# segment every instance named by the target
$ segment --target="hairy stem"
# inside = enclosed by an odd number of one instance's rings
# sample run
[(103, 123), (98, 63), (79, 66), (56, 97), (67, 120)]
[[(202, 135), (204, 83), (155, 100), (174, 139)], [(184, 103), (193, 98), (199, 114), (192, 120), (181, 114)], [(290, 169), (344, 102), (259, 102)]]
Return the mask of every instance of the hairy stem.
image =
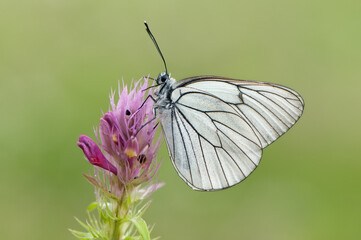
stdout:
[(120, 235), (120, 230), (119, 232), (120, 226), (121, 220), (120, 222), (119, 216), (121, 205), (122, 199), (121, 201), (116, 203), (115, 208), (115, 218), (116, 218), (112, 223), (113, 227), (113, 231), (111, 239), (114, 240), (119, 240), (123, 237), (121, 236)]
[(124, 193), (119, 201), (117, 202), (116, 203), (114, 211), (115, 213), (115, 219), (112, 224), (113, 226), (113, 232), (111, 240), (119, 240), (123, 239), (127, 229), (126, 217), (131, 207), (131, 204), (129, 204), (128, 199), (130, 195), (131, 189), (126, 186), (124, 186)]

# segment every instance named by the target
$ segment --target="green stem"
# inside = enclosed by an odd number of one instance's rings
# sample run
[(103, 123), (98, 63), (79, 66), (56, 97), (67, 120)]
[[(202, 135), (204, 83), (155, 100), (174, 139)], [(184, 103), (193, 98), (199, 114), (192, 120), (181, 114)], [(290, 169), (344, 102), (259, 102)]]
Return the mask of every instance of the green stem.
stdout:
[(122, 199), (119, 203), (117, 202), (115, 206), (115, 214), (116, 220), (114, 220), (112, 226), (113, 224), (113, 233), (111, 239), (114, 240), (120, 240), (122, 236), (120, 236), (120, 230), (119, 232), (120, 226), (121, 221), (119, 220), (119, 216), (121, 205)]
[(124, 219), (128, 213), (130, 207), (127, 202), (128, 198), (128, 193), (129, 189), (128, 189), (126, 190), (125, 190), (123, 195), (119, 201), (120, 202), (116, 202), (116, 206), (115, 213), (116, 220), (113, 221), (113, 232), (111, 240), (119, 240), (123, 239), (127, 226), (125, 219)]

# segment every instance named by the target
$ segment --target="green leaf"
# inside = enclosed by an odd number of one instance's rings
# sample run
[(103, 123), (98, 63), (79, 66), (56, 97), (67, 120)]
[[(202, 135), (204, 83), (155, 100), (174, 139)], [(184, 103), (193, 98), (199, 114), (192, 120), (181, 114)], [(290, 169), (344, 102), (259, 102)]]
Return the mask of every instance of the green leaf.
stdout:
[(118, 200), (118, 198), (109, 192), (105, 189), (103, 187), (95, 178), (90, 176), (86, 174), (83, 174), (84, 177), (92, 184), (97, 188), (102, 191), (103, 194), (109, 198), (113, 199)]
[(143, 215), (150, 205), (151, 204), (151, 200), (150, 200), (145, 204), (144, 203), (144, 207), (143, 205), (139, 210), (138, 209), (137, 216), (139, 216), (139, 217)]
[(88, 206), (87, 211), (89, 212), (96, 208), (98, 205), (98, 203), (97, 202), (93, 202)]
[(147, 224), (146, 223), (143, 219), (139, 217), (134, 217), (136, 218), (129, 219), (135, 226), (137, 229), (140, 235), (142, 236), (143, 240), (150, 240), (150, 234), (148, 230)]
[(93, 177), (90, 176), (86, 174), (83, 174), (84, 177), (92, 184), (96, 187), (101, 187), (97, 180)]
[(83, 240), (91, 240), (95, 238), (92, 235), (92, 234), (84, 232), (77, 231), (75, 230), (69, 229), (70, 232), (76, 237)]
[(91, 225), (88, 221), (85, 223), (81, 221), (77, 218), (75, 216), (75, 218), (80, 225), (88, 231), (88, 233), (76, 231), (74, 230), (70, 230), (71, 232), (79, 238), (82, 239), (95, 239), (100, 237), (100, 234), (99, 234), (97, 229), (96, 226)]
[(84, 223), (77, 218), (75, 217), (76, 220), (81, 226), (87, 230), (89, 230), (89, 229), (88, 225)]

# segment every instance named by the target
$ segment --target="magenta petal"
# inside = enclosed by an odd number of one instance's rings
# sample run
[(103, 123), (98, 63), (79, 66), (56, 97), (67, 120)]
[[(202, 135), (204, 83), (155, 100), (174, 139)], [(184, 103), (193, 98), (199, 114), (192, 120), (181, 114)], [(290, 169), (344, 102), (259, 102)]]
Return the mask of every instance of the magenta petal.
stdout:
[(111, 172), (116, 175), (117, 175), (117, 170), (114, 165), (107, 160), (100, 149), (97, 145), (92, 139), (87, 136), (83, 135), (82, 134), (79, 138), (79, 142), (77, 144), (83, 151), (85, 155), (91, 164), (102, 168)]

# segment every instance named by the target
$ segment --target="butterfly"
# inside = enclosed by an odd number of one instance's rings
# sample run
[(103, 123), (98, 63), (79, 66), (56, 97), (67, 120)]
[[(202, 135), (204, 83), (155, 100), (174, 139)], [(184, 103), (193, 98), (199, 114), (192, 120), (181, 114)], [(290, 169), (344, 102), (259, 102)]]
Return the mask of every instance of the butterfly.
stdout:
[(166, 63), (158, 45), (146, 22), (145, 23), (147, 32), (153, 41), (164, 62), (166, 71), (160, 74), (155, 80), (157, 88), (154, 93), (155, 97), (150, 95), (154, 102), (154, 112), (159, 118), (172, 163), (180, 177), (194, 190), (207, 191), (214, 191), (228, 188), (246, 179), (256, 168), (259, 164), (262, 156), (262, 150), (290, 129), (301, 116), (304, 109), (304, 100), (296, 91), (283, 86), (271, 83), (235, 79), (213, 76), (202, 76), (192, 77), (177, 81), (168, 74)]

